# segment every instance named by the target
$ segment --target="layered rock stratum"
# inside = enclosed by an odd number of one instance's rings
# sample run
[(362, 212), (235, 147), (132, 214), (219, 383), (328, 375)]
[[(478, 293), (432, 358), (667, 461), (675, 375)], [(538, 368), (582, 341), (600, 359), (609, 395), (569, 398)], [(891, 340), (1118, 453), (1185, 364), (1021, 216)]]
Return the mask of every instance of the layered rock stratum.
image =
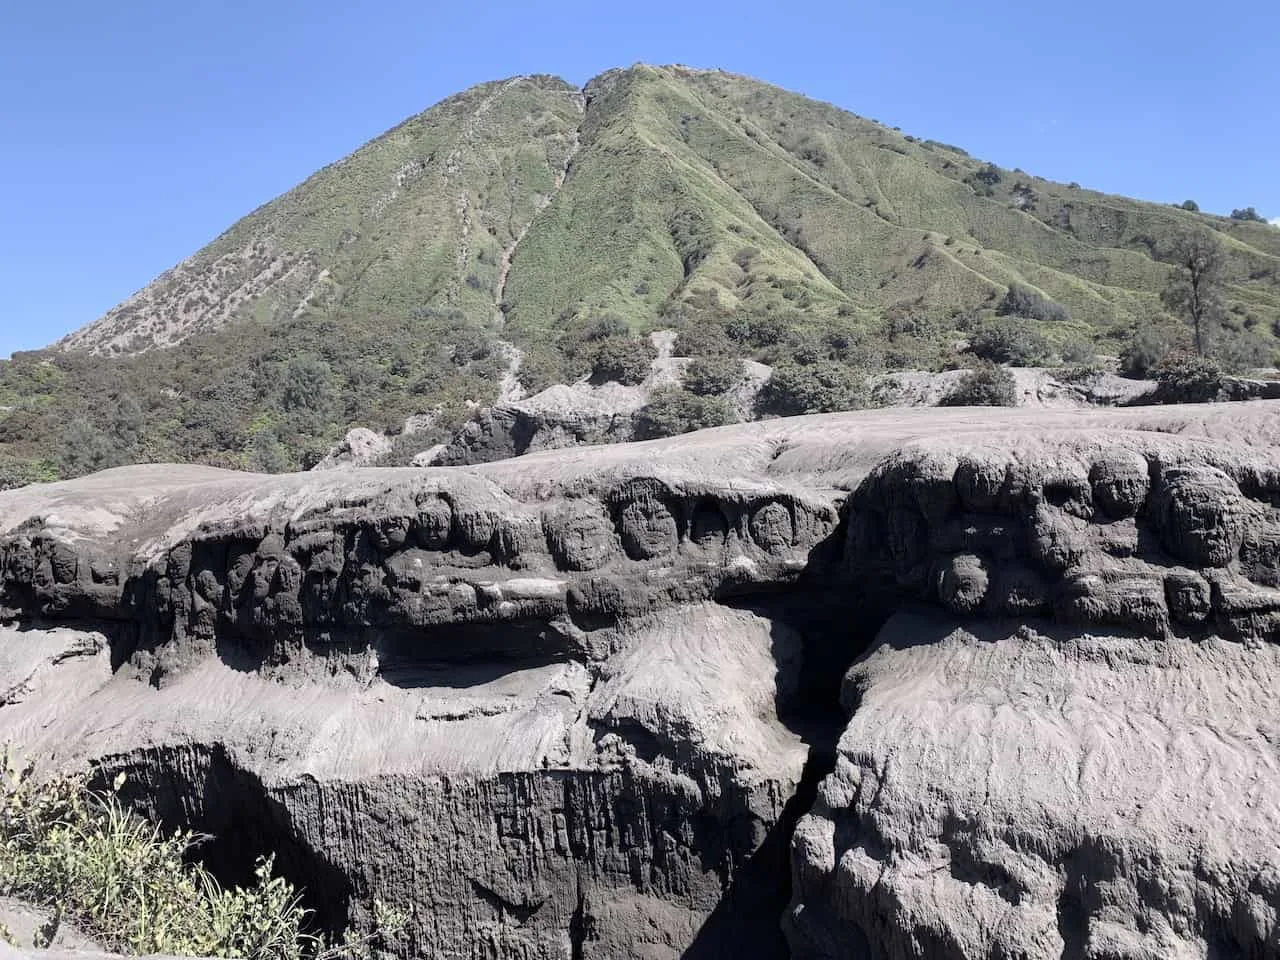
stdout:
[(105, 778), (125, 771), (131, 799), (160, 820), (209, 832), (204, 858), (227, 881), (244, 875), (256, 854), (271, 849), (331, 930), (367, 926), (374, 896), (410, 911), (404, 956), (520, 958), (705, 957), (1274, 957), (1280, 870), (1275, 642), (1280, 628), (1280, 403), (1100, 410), (891, 410), (760, 422), (648, 443), (564, 450), (464, 468), (341, 470), (271, 477), (185, 466), (132, 467), (0, 494), (0, 737), (53, 768), (96, 763)]

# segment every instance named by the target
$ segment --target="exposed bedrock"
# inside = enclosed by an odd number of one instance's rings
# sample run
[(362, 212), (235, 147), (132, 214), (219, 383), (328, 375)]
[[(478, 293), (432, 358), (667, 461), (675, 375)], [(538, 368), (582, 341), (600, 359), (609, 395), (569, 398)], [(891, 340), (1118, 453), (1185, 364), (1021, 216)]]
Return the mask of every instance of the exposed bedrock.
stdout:
[(1087, 629), (1120, 628), (1156, 637), (1215, 634), (1240, 641), (1273, 641), (1280, 627), (1280, 462), (1274, 455), (1149, 435), (1124, 434), (1100, 440), (1078, 436), (998, 438), (979, 446), (971, 438), (911, 443), (875, 467), (848, 500), (844, 559), (849, 578), (877, 594), (937, 605), (956, 615), (1050, 619)]
[(920, 612), (896, 614), (845, 679), (843, 704), (852, 717), (839, 742), (836, 764), (793, 836), (794, 896), (785, 921), (794, 956), (805, 958), (1208, 958), (1280, 956), (1280, 802), (1277, 798), (1280, 591), (1276, 591), (1280, 538), (1280, 463), (1272, 454), (1133, 434), (1121, 436), (934, 440), (908, 446), (875, 467), (849, 500), (845, 562), (850, 577), (880, 596), (896, 595)]
[(787, 955), (779, 920), (789, 894), (789, 832), (829, 759), (836, 731), (829, 684), (874, 632), (874, 624), (805, 660), (809, 638), (825, 633), (846, 599), (810, 601), (805, 568), (839, 521), (834, 500), (791, 483), (621, 472), (536, 489), (462, 472), (374, 471), (341, 479), (262, 478), (176, 468), (120, 470), (112, 500), (67, 484), (17, 507), (2, 547), (5, 627), (0, 663), (13, 684), (0, 708), (0, 736), (67, 765), (96, 760), (107, 777), (126, 771), (130, 798), (164, 822), (212, 834), (201, 855), (225, 880), (245, 879), (256, 853), (272, 850), (330, 928), (365, 925), (374, 896), (412, 911), (406, 956), (551, 958)]
[(888, 412), (758, 423), (653, 443), (542, 454), (482, 466), (427, 470), (352, 470), (267, 478), (192, 467), (136, 467), (0, 496), (0, 739), (57, 765), (126, 770), (131, 798), (163, 820), (213, 834), (202, 854), (226, 880), (244, 876), (255, 853), (272, 849), (330, 928), (366, 925), (374, 896), (413, 911), (403, 955), (470, 958), (759, 957), (1212, 957), (1273, 955), (1276, 773), (1273, 645), (1280, 625), (1280, 404), (1071, 414), (983, 411)]
[(845, 697), (854, 714), (840, 741), (837, 763), (793, 837), (794, 898), (786, 921), (794, 956), (804, 958), (1121, 958), (1125, 959), (1275, 957), (1280, 949), (1280, 797), (1276, 790), (1277, 685), (1280, 681), (1280, 654), (1276, 646), (1171, 638), (1157, 645), (1134, 635), (1083, 634), (1042, 623), (956, 621), (935, 614), (897, 614), (884, 629), (879, 645), (849, 673)]

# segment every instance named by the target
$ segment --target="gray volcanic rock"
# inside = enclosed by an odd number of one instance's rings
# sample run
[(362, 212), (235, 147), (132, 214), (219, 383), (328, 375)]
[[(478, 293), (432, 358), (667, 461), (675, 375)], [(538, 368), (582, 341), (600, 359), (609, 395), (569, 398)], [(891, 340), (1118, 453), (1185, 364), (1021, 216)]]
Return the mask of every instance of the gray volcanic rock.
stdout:
[(597, 388), (585, 383), (570, 386), (556, 385), (524, 400), (502, 402), (479, 412), (445, 445), (432, 457), (432, 466), (451, 466), (492, 462), (534, 452), (573, 446), (624, 442), (633, 438), (634, 417), (646, 401), (648, 390), (611, 383)]
[[(509, 958), (787, 956), (782, 917), (796, 956), (1118, 956), (1270, 954), (1270, 876), (1280, 872), (1268, 806), (1248, 798), (1195, 819), (1193, 790), (1272, 795), (1280, 782), (1264, 751), (1278, 716), (1266, 695), (1280, 616), (1280, 404), (1259, 403), (1108, 411), (950, 410), (872, 412), (741, 425), (658, 442), (530, 455), (520, 460), (444, 470), (360, 469), (265, 477), (195, 467), (138, 466), (0, 496), (0, 738), (55, 765), (128, 772), (132, 799), (159, 819), (213, 834), (203, 856), (228, 883), (245, 876), (255, 854), (272, 849), (330, 928), (363, 927), (374, 896), (413, 910), (404, 956)], [(1151, 785), (1154, 743), (1178, 772), (1135, 821), (1131, 801)], [(874, 641), (892, 610), (926, 605), (943, 623), (897, 619)], [(1241, 753), (1226, 734), (1253, 722)], [(839, 677), (870, 646), (847, 680), (841, 715)], [(1077, 793), (1029, 782), (1051, 774)]]
[(1037, 622), (957, 623), (939, 615), (899, 614), (883, 629), (878, 646), (848, 674), (844, 696), (854, 714), (840, 742), (839, 759), (794, 838), (795, 897), (787, 922), (794, 956), (813, 958), (1197, 958), (1275, 956), (1280, 942), (1280, 801), (1276, 787), (1276, 740), (1280, 727), (1274, 692), (1280, 680), (1280, 647), (1175, 637), (1156, 645), (1133, 635), (1081, 634)]
[[(105, 777), (126, 771), (132, 798), (163, 822), (188, 824), (219, 838), (203, 851), (223, 877), (243, 876), (253, 852), (273, 848), (331, 927), (365, 924), (373, 895), (415, 911), (405, 947), (415, 955), (512, 957), (713, 955), (738, 943), (784, 956), (778, 919), (786, 897), (785, 833), (773, 834), (801, 780), (809, 749), (780, 717), (780, 706), (801, 693), (802, 640), (781, 618), (710, 602), (796, 583), (810, 551), (837, 523), (831, 502), (766, 481), (726, 483), (675, 475), (586, 474), (538, 495), (513, 496), (495, 478), (452, 471), (347, 471), (268, 478), (189, 468), (130, 468), (6, 500), (1, 607), (17, 622), (62, 621), (39, 629), (0, 628), (0, 672), (11, 684), (0, 713), (0, 736), (61, 764), (100, 763)], [(734, 881), (754, 869), (755, 882), (738, 892)]]
[(1280, 457), (1258, 451), (1134, 432), (1100, 437), (1069, 433), (995, 438), (976, 446), (971, 436), (912, 443), (874, 468), (848, 501), (845, 562), (853, 579), (937, 612), (895, 615), (846, 678), (843, 700), (852, 717), (840, 741), (837, 762), (793, 839), (794, 891), (787, 925), (794, 956), (812, 958), (897, 957), (1186, 957), (1275, 956), (1280, 944), (1280, 804), (1274, 800), (1280, 627)]

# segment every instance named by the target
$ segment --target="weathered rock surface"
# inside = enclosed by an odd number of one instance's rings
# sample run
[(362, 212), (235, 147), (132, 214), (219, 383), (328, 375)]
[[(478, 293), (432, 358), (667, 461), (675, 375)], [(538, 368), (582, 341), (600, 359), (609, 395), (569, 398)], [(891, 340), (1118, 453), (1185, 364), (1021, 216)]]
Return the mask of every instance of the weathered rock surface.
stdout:
[[(1015, 382), (1016, 405), (1037, 408), (1068, 409), (1095, 406), (1120, 406), (1140, 402), (1155, 391), (1154, 381), (1133, 380), (1102, 371), (1071, 379), (1065, 378), (1061, 370), (1049, 368), (1009, 368)], [(968, 372), (965, 368), (938, 372), (914, 370), (882, 374), (869, 378), (868, 384), (873, 401), (879, 406), (892, 407), (937, 406), (953, 391)], [(1249, 399), (1251, 394), (1242, 394), (1228, 399)]]
[(840, 742), (839, 759), (794, 838), (795, 899), (787, 922), (795, 956), (831, 958), (1208, 958), (1276, 956), (1280, 931), (1280, 801), (1276, 788), (1280, 647), (1178, 637), (1155, 644), (1132, 635), (1082, 634), (1038, 623), (957, 623), (938, 616), (899, 614), (884, 628), (878, 646), (849, 673), (844, 694), (854, 715)]
[[(636, 431), (636, 417), (655, 389), (679, 385), (691, 358), (661, 356), (653, 361), (651, 374), (641, 385), (629, 386), (613, 383), (595, 384), (585, 381), (569, 385), (555, 385), (530, 397), (500, 402), (476, 414), (450, 441), (431, 455), (429, 466), (450, 466), (486, 463), (530, 453), (585, 445), (619, 443), (632, 440)], [(743, 379), (725, 395), (740, 421), (755, 419), (755, 399), (772, 369), (755, 361), (743, 361)], [(654, 340), (670, 341), (655, 332)]]
[(350, 430), (345, 436), (314, 468), (318, 470), (335, 469), (340, 467), (373, 465), (379, 458), (389, 452), (392, 446), (391, 440), (387, 436), (363, 427), (357, 427)]
[[(64, 766), (98, 760), (107, 775), (126, 769), (137, 801), (163, 819), (214, 833), (207, 859), (228, 880), (244, 874), (255, 853), (271, 847), (332, 927), (366, 923), (372, 896), (414, 908), (406, 955), (502, 958), (736, 956), (1271, 956), (1279, 858), (1270, 798), (1277, 790), (1272, 653), (1280, 626), (1280, 403), (1096, 411), (966, 410), (891, 411), (755, 423), (646, 444), (567, 450), (453, 470), (357, 469), (268, 478), (193, 467), (137, 467), (0, 495), (0, 738)], [(846, 729), (836, 693), (845, 667), (870, 646), (845, 681)]]

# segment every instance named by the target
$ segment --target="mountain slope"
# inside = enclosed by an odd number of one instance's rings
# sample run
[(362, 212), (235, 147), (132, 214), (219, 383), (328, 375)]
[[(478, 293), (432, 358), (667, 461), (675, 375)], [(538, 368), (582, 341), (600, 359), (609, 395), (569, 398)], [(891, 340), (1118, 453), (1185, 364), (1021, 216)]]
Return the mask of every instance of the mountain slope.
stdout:
[(61, 347), (111, 355), (177, 343), (189, 336), (240, 321), (268, 323), (289, 317), (346, 310), (366, 312), (461, 309), (471, 319), (487, 321), (494, 305), (492, 293), (503, 257), (556, 188), (574, 146), (582, 105), (580, 92), (556, 78), (522, 77), (472, 88), (411, 119), (244, 218), (206, 247), (97, 321), (61, 340)]
[(914, 137), (747, 77), (675, 67), (637, 67), (605, 73), (580, 90), (550, 76), (524, 77), (473, 87), (412, 118), (254, 212), (120, 306), (47, 350), (0, 363), (0, 470), (25, 478), (75, 474), (124, 460), (177, 459), (274, 470), (309, 465), (352, 424), (397, 431), (407, 418), (443, 437), (478, 404), (492, 403), (515, 364), (528, 391), (588, 374), (599, 339), (617, 347), (627, 334), (674, 327), (684, 349), (765, 360), (833, 363), (855, 378), (888, 367), (937, 366), (964, 336), (987, 322), (1011, 284), (1023, 284), (1070, 311), (1067, 321), (1018, 320), (1061, 354), (1116, 353), (1139, 331), (1180, 332), (1158, 298), (1169, 271), (1157, 255), (1175, 232), (1200, 226), (1214, 231), (1228, 253), (1224, 353), (1244, 362), (1270, 361), (1280, 318), (1280, 230), (1089, 191), (984, 164), (954, 147)]

